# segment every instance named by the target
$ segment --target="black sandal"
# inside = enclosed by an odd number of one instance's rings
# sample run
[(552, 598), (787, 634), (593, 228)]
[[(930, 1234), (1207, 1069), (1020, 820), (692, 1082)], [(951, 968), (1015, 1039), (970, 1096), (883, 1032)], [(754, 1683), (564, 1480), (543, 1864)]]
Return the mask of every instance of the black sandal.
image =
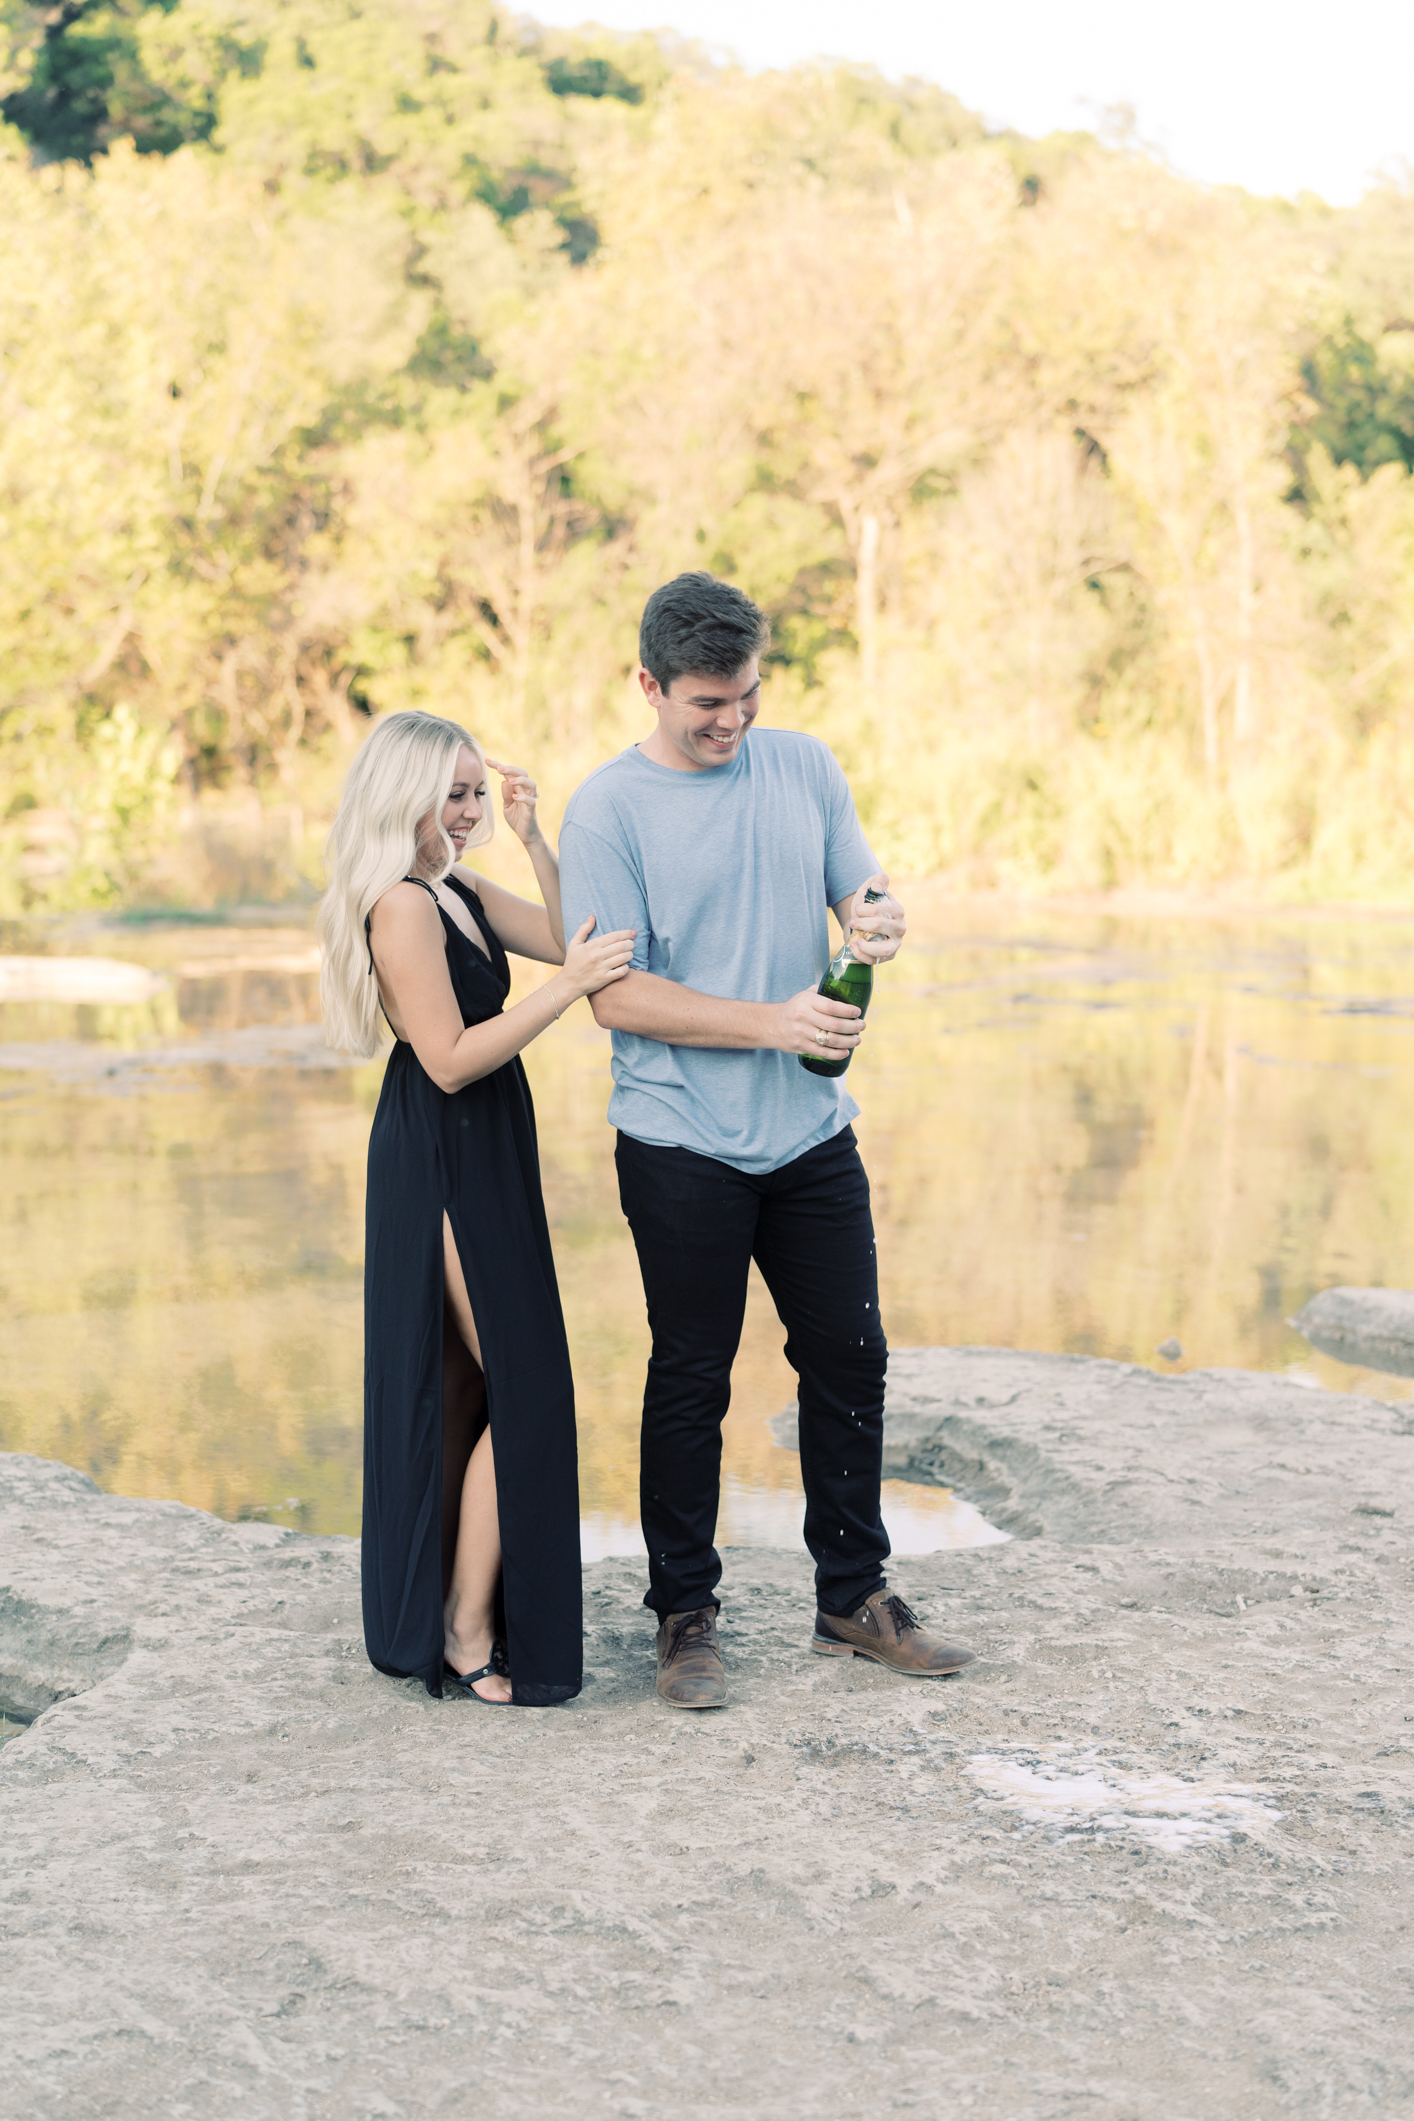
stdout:
[(482, 1696), (475, 1691), (475, 1682), (494, 1676), (503, 1677), (494, 1659), (471, 1673), (461, 1674), (444, 1661), (444, 1685), (448, 1685), (467, 1698), (488, 1706), (509, 1706), (510, 1702)]
[(509, 1678), (509, 1665), (506, 1644), (497, 1638), (493, 1643), (490, 1661), (475, 1671), (465, 1674), (458, 1673), (444, 1658), (444, 1684), (448, 1682), (466, 1697), (487, 1706), (510, 1706), (511, 1702), (479, 1695), (475, 1690), (475, 1682), (491, 1676)]

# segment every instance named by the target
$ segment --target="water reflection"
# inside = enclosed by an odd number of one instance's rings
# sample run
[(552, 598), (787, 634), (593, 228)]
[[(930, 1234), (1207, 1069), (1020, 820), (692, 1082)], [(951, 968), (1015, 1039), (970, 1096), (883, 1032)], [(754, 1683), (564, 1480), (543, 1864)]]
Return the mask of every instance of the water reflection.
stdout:
[[(989, 1524), (974, 1506), (946, 1489), (924, 1487), (895, 1479), (882, 1482), (882, 1514), (894, 1555), (903, 1556), (1005, 1542), (1011, 1536)], [(719, 1547), (752, 1546), (800, 1547), (806, 1505), (798, 1481), (793, 1489), (762, 1489), (730, 1473), (724, 1475), (716, 1542)], [(583, 1519), (581, 1536), (584, 1559), (594, 1560), (611, 1556), (646, 1556), (646, 1550), (637, 1521), (615, 1520), (597, 1513)]]
[[(1414, 1285), (1406, 1115), (1414, 1067), (1414, 923), (1300, 916), (1225, 923), (925, 902), (909, 954), (879, 980), (867, 1056), (853, 1069), (875, 1194), (886, 1323), (894, 1344), (955, 1343), (1082, 1351), (1160, 1365), (1152, 1350), (1172, 1333), (1194, 1364), (1289, 1369), (1317, 1382), (1405, 1397), (1409, 1383), (1353, 1371), (1312, 1350), (1285, 1323), (1316, 1289), (1335, 1283)], [(10, 934), (9, 951), (121, 957), (162, 976), (147, 1002), (0, 1001), (0, 1103), (7, 1361), (0, 1379), (0, 1445), (77, 1463), (107, 1487), (318, 1529), (356, 1529), (359, 1505), (363, 1158), (380, 1069), (337, 1066), (319, 1042), (312, 936), (284, 913), (238, 926), (78, 924)], [(528, 1055), (579, 1395), (584, 1506), (595, 1535), (617, 1540), (636, 1517), (637, 1426), (646, 1338), (634, 1253), (616, 1203), (607, 1104), (607, 1041), (584, 1009)], [(725, 1443), (724, 1541), (795, 1540), (799, 1471), (765, 1425), (795, 1391), (769, 1298), (754, 1277)], [(914, 1492), (894, 1543), (940, 1535), (943, 1500)]]

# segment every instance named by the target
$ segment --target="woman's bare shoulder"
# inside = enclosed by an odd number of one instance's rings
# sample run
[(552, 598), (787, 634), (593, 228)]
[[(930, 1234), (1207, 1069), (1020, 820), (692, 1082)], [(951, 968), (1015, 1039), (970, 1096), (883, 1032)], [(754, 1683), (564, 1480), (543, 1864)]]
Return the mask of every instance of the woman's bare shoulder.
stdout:
[(409, 880), (399, 880), (375, 901), (370, 917), (373, 929), (392, 937), (421, 935), (440, 930), (439, 910), (435, 898), (430, 891)]

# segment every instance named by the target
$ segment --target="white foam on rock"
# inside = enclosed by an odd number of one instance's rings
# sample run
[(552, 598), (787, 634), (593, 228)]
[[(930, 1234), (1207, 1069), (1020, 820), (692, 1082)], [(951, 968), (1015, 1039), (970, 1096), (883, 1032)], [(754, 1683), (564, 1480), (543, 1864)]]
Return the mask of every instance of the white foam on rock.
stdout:
[(1105, 1759), (1094, 1748), (1083, 1752), (1058, 1744), (1009, 1754), (982, 1754), (971, 1757), (967, 1769), (982, 1790), (978, 1806), (1001, 1809), (1020, 1819), (1022, 1827), (1059, 1840), (1124, 1837), (1172, 1854), (1245, 1835), (1264, 1835), (1284, 1815), (1269, 1802), (1270, 1791), (1210, 1776), (1183, 1777), (1163, 1771), (1137, 1772)]

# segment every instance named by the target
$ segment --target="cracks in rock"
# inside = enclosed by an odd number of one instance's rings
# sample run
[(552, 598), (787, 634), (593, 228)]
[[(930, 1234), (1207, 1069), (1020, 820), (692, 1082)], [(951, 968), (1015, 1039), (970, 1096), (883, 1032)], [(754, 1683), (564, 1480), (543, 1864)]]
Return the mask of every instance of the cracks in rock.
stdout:
[(82, 1694), (122, 1666), (132, 1649), (132, 1635), (128, 1627), (100, 1628), (89, 1616), (35, 1603), (8, 1589), (0, 1588), (0, 1715), (27, 1725), (58, 1701)]

